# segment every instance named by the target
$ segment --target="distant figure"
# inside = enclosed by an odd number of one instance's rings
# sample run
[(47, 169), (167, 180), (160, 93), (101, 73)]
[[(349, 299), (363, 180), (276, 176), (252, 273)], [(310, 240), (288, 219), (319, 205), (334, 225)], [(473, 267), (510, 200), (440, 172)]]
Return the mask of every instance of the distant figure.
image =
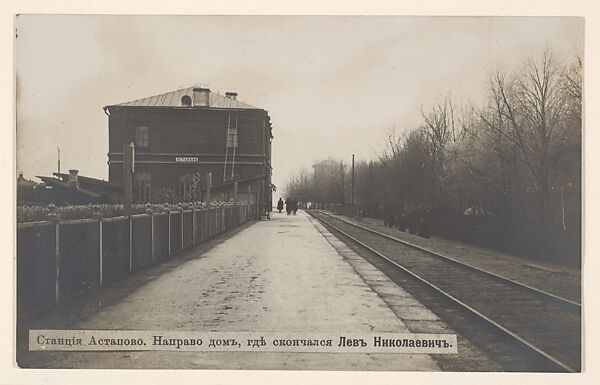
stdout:
[(355, 218), (360, 221), (362, 221), (364, 216), (364, 212), (363, 209), (360, 208), (355, 210)]
[(384, 211), (383, 215), (384, 217), (384, 226), (387, 227), (393, 227), (395, 222), (394, 208), (392, 204), (389, 202), (387, 202), (384, 207)]
[(279, 198), (277, 205), (278, 212), (281, 213), (284, 207), (284, 203), (282, 199), (283, 198)]
[(292, 208), (291, 208), (293, 212), (293, 213), (295, 216), (298, 209), (298, 201), (295, 199), (293, 199), (292, 202)]
[(287, 215), (291, 215), (290, 214), (292, 210), (292, 200), (288, 197), (285, 202), (285, 207)]
[(430, 238), (431, 234), (430, 231), (430, 217), (429, 213), (425, 211), (421, 215), (419, 221), (419, 226), (418, 235), (425, 238)]
[(404, 212), (402, 212), (398, 218), (396, 224), (398, 229), (403, 232), (406, 232), (407, 224), (407, 218)]

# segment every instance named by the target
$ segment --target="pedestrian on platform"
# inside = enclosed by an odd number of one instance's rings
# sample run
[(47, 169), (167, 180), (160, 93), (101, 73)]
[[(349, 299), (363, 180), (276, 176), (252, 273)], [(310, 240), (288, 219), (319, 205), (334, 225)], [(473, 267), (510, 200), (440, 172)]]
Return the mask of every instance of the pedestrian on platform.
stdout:
[(288, 197), (285, 202), (285, 207), (287, 215), (290, 215), (292, 208), (291, 210), (292, 204), (292, 200)]
[(284, 207), (284, 203), (281, 197), (280, 197), (277, 204), (277, 208), (279, 213), (281, 213)]
[(298, 209), (298, 201), (295, 199), (293, 199), (292, 202), (292, 210), (294, 215), (296, 215), (296, 213)]

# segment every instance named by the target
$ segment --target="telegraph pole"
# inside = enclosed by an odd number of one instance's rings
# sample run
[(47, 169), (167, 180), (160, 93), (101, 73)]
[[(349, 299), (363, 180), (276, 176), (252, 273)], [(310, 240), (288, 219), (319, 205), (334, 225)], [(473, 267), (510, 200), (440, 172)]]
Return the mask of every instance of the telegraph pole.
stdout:
[(124, 144), (124, 150), (123, 154), (124, 158), (123, 190), (123, 194), (124, 208), (126, 215), (130, 215), (132, 206), (132, 175), (134, 171), (134, 147), (135, 149), (134, 143)]
[(236, 179), (234, 182), (233, 190), (234, 198), (234, 202), (237, 207), (238, 199), (238, 182)]
[(60, 180), (60, 149), (61, 148), (57, 147), (58, 155), (58, 169), (57, 173), (59, 174), (58, 177)]
[(212, 173), (208, 173), (206, 176), (206, 197), (205, 199), (207, 203), (207, 207), (210, 207), (211, 198), (212, 178)]
[(353, 207), (354, 205), (354, 180), (355, 162), (355, 156), (356, 155), (352, 154), (352, 174), (351, 181), (352, 179), (351, 186), (351, 201)]
[(340, 203), (344, 204), (345, 202), (345, 196), (344, 176), (343, 161), (340, 161), (340, 165), (341, 183), (341, 188), (342, 202)]

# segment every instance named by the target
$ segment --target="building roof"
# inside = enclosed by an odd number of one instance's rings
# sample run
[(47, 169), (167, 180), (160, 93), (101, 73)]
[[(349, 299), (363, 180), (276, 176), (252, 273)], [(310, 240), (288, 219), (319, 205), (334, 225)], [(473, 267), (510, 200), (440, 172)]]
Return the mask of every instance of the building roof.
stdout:
[(48, 185), (55, 187), (60, 187), (70, 191), (84, 195), (93, 198), (101, 198), (102, 195), (83, 188), (78, 188), (74, 186), (64, 182), (56, 178), (51, 177), (37, 176), (39, 178)]
[[(169, 107), (190, 108), (194, 107), (190, 107), (182, 106), (181, 101), (182, 97), (186, 95), (193, 99), (194, 88), (199, 88), (192, 85), (192, 87), (185, 88), (157, 95), (118, 104), (105, 107)], [(244, 103), (214, 92), (210, 91), (209, 98), (209, 108), (226, 109), (260, 109), (260, 108)]]
[(316, 163), (311, 167), (315, 168), (318, 167), (322, 167), (339, 166), (340, 164), (340, 162), (332, 159), (330, 158), (323, 160)]
[(23, 173), (19, 173), (17, 180), (17, 185), (20, 186), (34, 186), (38, 183), (35, 182), (24, 178)]
[[(122, 185), (95, 178), (87, 177), (78, 174), (78, 179), (81, 184), (87, 184), (96, 185), (107, 188), (111, 189), (122, 190)], [(64, 182), (68, 181), (70, 174), (66, 173), (56, 173), (52, 173), (59, 178)]]

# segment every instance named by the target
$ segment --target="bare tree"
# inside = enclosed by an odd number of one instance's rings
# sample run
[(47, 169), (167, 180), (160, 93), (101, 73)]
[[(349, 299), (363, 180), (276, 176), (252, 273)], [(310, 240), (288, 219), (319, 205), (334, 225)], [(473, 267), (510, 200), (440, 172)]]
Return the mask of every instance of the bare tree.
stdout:
[[(581, 148), (582, 64), (579, 58), (567, 67), (558, 61), (547, 51), (539, 60), (527, 60), (519, 71), (493, 74), (489, 86), (489, 97), (482, 107), (472, 105), (464, 107), (447, 97), (421, 113), (422, 123), (400, 136), (392, 129), (388, 135), (384, 152), (376, 154), (377, 160), (369, 163), (357, 163), (355, 176), (357, 201), (369, 207), (372, 214), (384, 206), (393, 206), (399, 211), (430, 210), (438, 215), (461, 216), (465, 209), (485, 214), (480, 221), (491, 221), (499, 226), (521, 231), (557, 230), (561, 227), (565, 232), (569, 227), (567, 217), (571, 218), (572, 229), (575, 234), (579, 225), (580, 203), (577, 199), (580, 186)], [(349, 179), (340, 161), (330, 159), (330, 165), (320, 167), (320, 178), (310, 174), (307, 182), (294, 181), (293, 186), (305, 186), (315, 200), (322, 202), (343, 202), (343, 192)]]
[(529, 60), (522, 71), (512, 81), (507, 81), (506, 76), (499, 73), (495, 76), (492, 88), (492, 93), (496, 102), (497, 120), (493, 123), (489, 120), (482, 119), (487, 127), (507, 141), (511, 143), (532, 177), (533, 187), (539, 194), (540, 216), (544, 225), (549, 222), (548, 210), (549, 192), (552, 186), (551, 172), (555, 162), (556, 142), (560, 140), (567, 103), (566, 94), (562, 85), (561, 73), (563, 69), (555, 60), (549, 52), (545, 52), (541, 60)]

